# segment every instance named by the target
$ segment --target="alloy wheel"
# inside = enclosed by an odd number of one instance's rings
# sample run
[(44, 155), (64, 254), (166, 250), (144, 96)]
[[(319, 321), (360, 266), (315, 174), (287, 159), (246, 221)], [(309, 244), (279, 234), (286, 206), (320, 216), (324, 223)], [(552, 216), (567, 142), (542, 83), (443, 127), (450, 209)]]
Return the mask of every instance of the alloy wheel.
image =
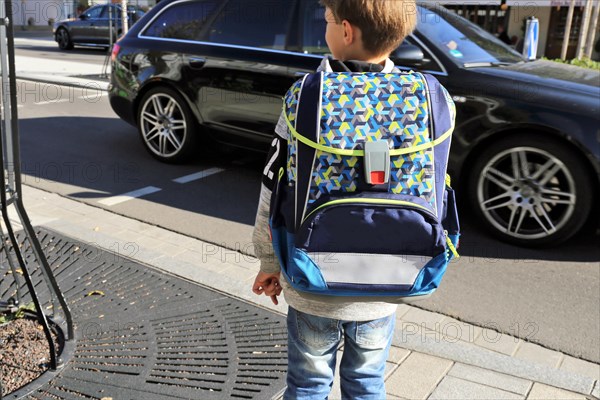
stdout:
[(149, 97), (143, 105), (140, 116), (140, 127), (143, 139), (148, 148), (155, 154), (162, 158), (170, 158), (180, 153), (184, 145), (186, 137), (188, 133), (188, 126), (181, 105), (170, 95), (163, 93), (157, 93)]
[(575, 209), (576, 197), (575, 181), (570, 171), (560, 159), (541, 149), (532, 147), (514, 147), (499, 153), (486, 163), (477, 182), (477, 192), (478, 202), (485, 217), (496, 229), (516, 239), (526, 240), (539, 239), (559, 231), (570, 219)]
[(61, 49), (65, 49), (69, 48), (70, 42), (70, 38), (68, 32), (64, 29), (59, 29), (59, 30), (57, 34), (57, 41)]

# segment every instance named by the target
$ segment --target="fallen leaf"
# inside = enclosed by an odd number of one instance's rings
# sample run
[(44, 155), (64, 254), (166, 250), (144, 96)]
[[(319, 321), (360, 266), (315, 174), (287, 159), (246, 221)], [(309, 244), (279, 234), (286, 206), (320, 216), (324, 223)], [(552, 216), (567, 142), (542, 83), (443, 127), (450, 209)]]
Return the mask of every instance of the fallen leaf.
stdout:
[(105, 293), (103, 291), (97, 290), (93, 290), (86, 294), (85, 297), (92, 296), (92, 295), (96, 295), (105, 296)]

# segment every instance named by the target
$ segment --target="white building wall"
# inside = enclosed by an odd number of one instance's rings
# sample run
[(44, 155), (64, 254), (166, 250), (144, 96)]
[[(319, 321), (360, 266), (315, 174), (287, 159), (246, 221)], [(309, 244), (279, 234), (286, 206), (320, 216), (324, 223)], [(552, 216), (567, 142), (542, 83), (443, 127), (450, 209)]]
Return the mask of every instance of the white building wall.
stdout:
[(13, 9), (12, 24), (18, 26), (48, 26), (49, 19), (57, 20), (66, 18), (69, 13), (72, 13), (73, 1), (67, 2), (60, 0), (12, 0)]

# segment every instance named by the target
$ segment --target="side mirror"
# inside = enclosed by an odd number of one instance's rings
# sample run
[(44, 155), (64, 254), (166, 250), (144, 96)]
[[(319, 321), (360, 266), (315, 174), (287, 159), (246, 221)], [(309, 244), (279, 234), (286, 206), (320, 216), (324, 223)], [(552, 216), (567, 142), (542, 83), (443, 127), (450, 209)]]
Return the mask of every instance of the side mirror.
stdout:
[(410, 44), (402, 44), (389, 56), (395, 64), (401, 66), (401, 65), (410, 66), (419, 66), (424, 60), (424, 54), (422, 50), (418, 46)]
[(86, 20), (88, 18), (86, 14), (81, 14), (80, 16), (79, 14), (79, 19), (82, 20)]

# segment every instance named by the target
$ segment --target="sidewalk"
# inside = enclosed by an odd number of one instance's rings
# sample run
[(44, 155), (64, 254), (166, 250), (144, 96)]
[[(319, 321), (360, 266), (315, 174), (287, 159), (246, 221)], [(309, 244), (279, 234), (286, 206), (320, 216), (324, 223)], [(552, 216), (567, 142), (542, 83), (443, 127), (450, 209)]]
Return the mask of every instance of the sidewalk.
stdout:
[[(475, 326), (442, 315), (404, 305), (399, 307), (394, 342), (387, 365), (387, 389), (390, 399), (583, 399), (600, 398), (600, 365), (580, 360), (507, 335)], [(281, 314), (286, 312), (286, 303), (275, 306), (265, 296), (257, 297), (249, 289), (259, 267), (256, 259), (227, 249), (119, 215), (28, 186), (23, 186), (23, 197), (26, 208), (33, 223), (113, 252), (117, 251), (140, 262), (207, 286)], [(19, 78), (49, 82), (87, 85), (90, 80), (73, 78), (69, 80), (68, 75), (89, 75), (90, 64), (45, 60), (43, 67), (38, 67), (29, 57), (17, 57), (17, 74)], [(140, 248), (133, 254), (124, 251), (132, 241)], [(340, 398), (337, 380), (331, 398)], [(11, 215), (13, 221), (19, 220)]]

